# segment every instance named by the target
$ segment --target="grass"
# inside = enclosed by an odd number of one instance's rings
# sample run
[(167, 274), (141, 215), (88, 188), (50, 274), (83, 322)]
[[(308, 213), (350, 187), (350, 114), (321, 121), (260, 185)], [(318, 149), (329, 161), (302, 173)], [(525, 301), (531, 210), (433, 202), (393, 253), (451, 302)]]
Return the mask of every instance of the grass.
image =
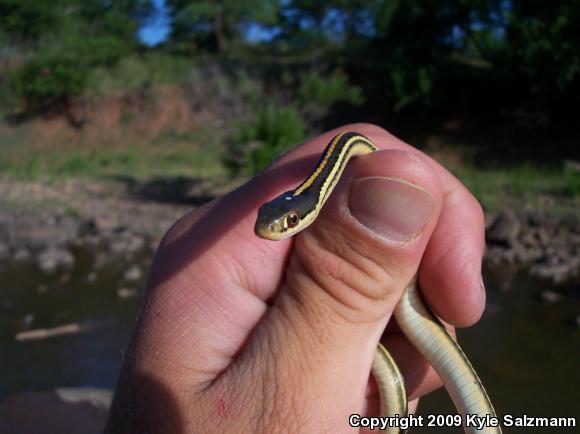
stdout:
[[(120, 175), (143, 179), (159, 176), (174, 177), (178, 176), (212, 178), (225, 178), (228, 173), (221, 160), (222, 153), (216, 145), (193, 148), (190, 144), (175, 144), (168, 146), (158, 144), (126, 146), (122, 148), (107, 146), (100, 149), (62, 149), (57, 152), (51, 149), (44, 152), (24, 152), (22, 148), (0, 155), (0, 174), (23, 180), (77, 178), (96, 178)], [(506, 207), (517, 208), (528, 205), (538, 208), (549, 206), (552, 211), (573, 211), (580, 203), (580, 172), (573, 168), (545, 168), (525, 165), (499, 169), (481, 169), (470, 166), (463, 166), (451, 170), (480, 201), (487, 211), (497, 211)], [(546, 202), (547, 197), (554, 200), (553, 206)]]
[[(224, 132), (217, 132), (207, 127), (200, 127), (195, 131), (179, 132), (170, 128), (161, 132), (157, 137), (139, 141), (135, 139), (122, 144), (112, 143), (84, 145), (77, 143), (34, 143), (24, 129), (16, 130), (0, 129), (0, 177), (24, 180), (81, 178), (94, 179), (120, 176), (143, 180), (159, 177), (185, 177), (225, 179), (230, 172), (224, 165)], [(480, 201), (487, 211), (497, 211), (507, 207), (515, 210), (526, 205), (541, 209), (549, 207), (551, 212), (575, 212), (580, 203), (580, 169), (572, 163), (546, 167), (528, 163), (502, 168), (479, 168), (468, 158), (461, 164), (448, 164), (451, 170)], [(248, 141), (238, 140), (242, 144)]]
[[(571, 211), (580, 204), (580, 171), (576, 168), (565, 165), (561, 167), (539, 167), (526, 162), (521, 165), (503, 168), (487, 169), (482, 169), (471, 166), (464, 166), (450, 169), (480, 201), (487, 211), (497, 211), (506, 207), (517, 208), (528, 205), (538, 208), (543, 208), (550, 205), (550, 201), (554, 201), (551, 211)], [(550, 200), (546, 200), (549, 196)]]
[(86, 147), (64, 144), (47, 147), (27, 146), (20, 143), (3, 144), (0, 156), (0, 175), (21, 180), (60, 179), (72, 177), (87, 178), (95, 178), (117, 176), (130, 176), (137, 179), (144, 179), (161, 176), (166, 177), (217, 177), (224, 176), (226, 172), (221, 163), (221, 147), (214, 142), (205, 140), (193, 144), (189, 141), (161, 142), (157, 140), (151, 143), (138, 143), (118, 145), (110, 144)]

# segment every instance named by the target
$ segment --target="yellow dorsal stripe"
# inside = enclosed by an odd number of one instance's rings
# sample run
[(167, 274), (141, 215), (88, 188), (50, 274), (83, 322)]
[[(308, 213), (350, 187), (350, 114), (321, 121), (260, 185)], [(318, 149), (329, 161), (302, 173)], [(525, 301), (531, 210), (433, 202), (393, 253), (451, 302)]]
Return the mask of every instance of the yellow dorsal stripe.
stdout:
[(329, 160), (334, 151), (335, 147), (342, 137), (342, 136), (348, 132), (342, 132), (334, 138), (328, 147), (327, 151), (323, 159), (306, 181), (294, 191), (293, 196), (296, 196), (300, 194), (313, 183), (328, 163)]
[[(365, 137), (360, 135), (356, 135), (349, 138), (342, 147), (341, 154), (328, 177), (325, 181), (321, 189), (322, 203), (324, 203), (332, 191), (335, 184), (341, 176), (346, 164), (343, 164), (345, 160), (349, 160), (354, 155), (361, 155), (369, 152), (373, 152), (379, 149)], [(351, 146), (353, 142), (358, 142), (356, 146)]]

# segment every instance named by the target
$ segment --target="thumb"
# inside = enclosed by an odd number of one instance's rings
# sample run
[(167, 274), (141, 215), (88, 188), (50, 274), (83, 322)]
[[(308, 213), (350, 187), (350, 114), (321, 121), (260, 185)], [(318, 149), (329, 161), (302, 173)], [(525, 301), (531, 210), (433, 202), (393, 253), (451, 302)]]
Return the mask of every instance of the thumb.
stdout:
[[(251, 400), (268, 409), (260, 411), (259, 424), (275, 433), (277, 424), (291, 420), (302, 432), (342, 432), (348, 430), (348, 416), (353, 413), (362, 413), (367, 404), (365, 396), (370, 369), (377, 344), (405, 286), (416, 272), (425, 247), (436, 222), (442, 199), (437, 176), (426, 161), (411, 153), (390, 150), (380, 152), (353, 160), (315, 223), (297, 235), (284, 282), (265, 318), (258, 326), (250, 341), (230, 372), (247, 382), (247, 390), (261, 390), (261, 400)], [(277, 427), (282, 431), (289, 429), (286, 425)]]

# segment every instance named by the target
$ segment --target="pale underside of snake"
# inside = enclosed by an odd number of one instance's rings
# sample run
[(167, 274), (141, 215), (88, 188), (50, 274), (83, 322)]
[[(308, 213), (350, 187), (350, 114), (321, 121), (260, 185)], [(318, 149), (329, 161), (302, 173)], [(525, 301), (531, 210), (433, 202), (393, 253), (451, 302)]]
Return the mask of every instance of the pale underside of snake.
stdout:
[[(428, 361), (441, 378), (456, 407), (457, 411), (462, 417), (462, 425), (465, 433), (501, 433), (501, 427), (485, 426), (481, 429), (467, 424), (467, 415), (483, 418), (497, 416), (481, 381), (463, 351), (447, 331), (443, 324), (430, 310), (423, 301), (414, 276), (408, 285), (395, 309), (394, 315), (400, 328), (409, 340)], [(325, 149), (313, 172), (295, 189), (284, 193), (259, 207), (255, 228), (256, 235), (266, 239), (279, 240), (294, 235), (313, 223), (338, 182), (349, 160), (355, 157), (375, 152), (379, 150), (367, 137), (355, 132), (342, 132), (332, 139)], [(395, 362), (383, 345), (378, 343), (371, 370), (377, 384), (380, 400), (380, 416), (388, 417), (403, 416), (407, 415), (407, 399), (403, 378)], [(403, 432), (395, 425), (382, 431), (388, 433)]]

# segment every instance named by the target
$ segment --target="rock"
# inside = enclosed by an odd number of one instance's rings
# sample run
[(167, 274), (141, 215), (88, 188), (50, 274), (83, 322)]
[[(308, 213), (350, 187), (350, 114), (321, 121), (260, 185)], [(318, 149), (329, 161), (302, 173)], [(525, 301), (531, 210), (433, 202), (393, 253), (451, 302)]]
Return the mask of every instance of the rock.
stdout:
[(129, 282), (134, 282), (140, 280), (143, 274), (141, 270), (137, 265), (132, 265), (128, 270), (127, 269), (123, 275), (123, 279)]
[(510, 211), (506, 211), (499, 214), (492, 222), (486, 233), (486, 239), (492, 243), (508, 246), (513, 246), (516, 242), (519, 233), (521, 228), (521, 223), (516, 214)]
[(151, 240), (148, 244), (148, 248), (150, 251), (150, 252), (154, 253), (156, 252), (161, 241), (162, 240), (155, 239), (157, 240)]
[(122, 299), (134, 298), (138, 295), (138, 291), (134, 288), (130, 288), (122, 287), (117, 290), (117, 296)]
[(119, 216), (115, 213), (107, 213), (105, 214), (96, 215), (92, 220), (95, 230), (100, 233), (107, 232), (112, 232), (119, 231), (123, 227), (121, 221), (120, 223)]
[(30, 251), (28, 249), (24, 248), (20, 248), (16, 250), (16, 251), (13, 255), (13, 259), (16, 261), (25, 261), (30, 259), (31, 255)]
[(526, 213), (527, 220), (527, 224), (531, 226), (538, 227), (545, 225), (547, 220), (547, 217), (545, 213), (537, 210), (532, 210)]
[(126, 251), (130, 253), (135, 253), (141, 250), (145, 247), (145, 241), (144, 237), (137, 235), (133, 235), (129, 237), (128, 238), (126, 242)]
[(538, 239), (536, 235), (535, 231), (527, 229), (522, 231), (519, 238), (520, 243), (527, 248), (531, 248), (537, 246), (538, 244)]
[(79, 228), (79, 235), (84, 236), (93, 236), (98, 234), (98, 226), (94, 218), (89, 218), (80, 223)]
[(6, 243), (8, 242), (10, 238), (8, 232), (8, 231), (3, 223), (0, 223), (0, 243)]
[(64, 248), (51, 246), (40, 253), (37, 259), (38, 266), (44, 273), (52, 273), (58, 268), (70, 269), (74, 265), (75, 259), (72, 253)]
[(0, 260), (4, 260), (9, 258), (9, 254), (10, 250), (8, 245), (0, 242)]
[(87, 282), (89, 282), (91, 283), (96, 281), (97, 279), (97, 273), (93, 271), (87, 275)]
[(139, 235), (129, 233), (125, 233), (117, 239), (111, 242), (109, 247), (111, 252), (114, 254), (127, 254), (131, 255), (141, 250), (145, 247), (145, 238)]
[(115, 241), (114, 241), (109, 244), (109, 249), (112, 255), (118, 255), (122, 254), (125, 250), (125, 244), (123, 240), (117, 240)]
[(107, 263), (109, 258), (106, 254), (101, 252), (97, 252), (94, 259), (93, 264), (93, 270), (99, 270), (103, 268)]
[(578, 328), (580, 328), (580, 315), (578, 315), (575, 319), (575, 323)]
[(554, 291), (550, 290), (543, 290), (540, 294), (540, 298), (544, 301), (548, 303), (553, 303), (558, 301), (562, 299), (562, 295)]
[(19, 220), (11, 225), (10, 233), (11, 243), (18, 246), (45, 247), (48, 245), (63, 245), (77, 238), (79, 225), (77, 221), (69, 217), (51, 216), (47, 217), (43, 220), (35, 216), (28, 216), (17, 219)]
[(550, 240), (551, 242), (551, 236), (547, 228), (543, 227), (539, 227), (537, 233), (537, 237), (540, 244), (540, 245), (545, 246), (551, 247)]
[(99, 235), (87, 234), (89, 235), (84, 235), (80, 240), (84, 246), (85, 246), (90, 249), (96, 249), (101, 244), (102, 240), (102, 239)]
[(558, 229), (566, 231), (575, 232), (580, 232), (580, 220), (578, 216), (574, 214), (568, 214), (563, 216), (560, 221), (558, 225)]
[(504, 249), (502, 249), (496, 246), (488, 246), (485, 251), (485, 260), (490, 262), (494, 264), (498, 264), (502, 262), (502, 255), (504, 251)]
[(64, 274), (62, 274), (59, 278), (59, 283), (66, 283), (70, 281), (70, 274), (66, 273)]
[(24, 315), (20, 322), (20, 325), (22, 329), (26, 329), (30, 327), (34, 321), (35, 316), (34, 315), (33, 313), (29, 313)]
[(542, 264), (536, 264), (530, 268), (530, 273), (534, 275), (538, 276), (542, 278), (551, 279), (554, 283), (559, 284), (564, 282), (573, 276), (577, 273), (577, 266), (573, 263), (567, 263), (565, 264), (554, 265)]

